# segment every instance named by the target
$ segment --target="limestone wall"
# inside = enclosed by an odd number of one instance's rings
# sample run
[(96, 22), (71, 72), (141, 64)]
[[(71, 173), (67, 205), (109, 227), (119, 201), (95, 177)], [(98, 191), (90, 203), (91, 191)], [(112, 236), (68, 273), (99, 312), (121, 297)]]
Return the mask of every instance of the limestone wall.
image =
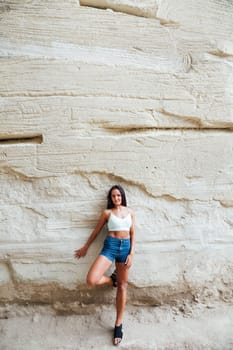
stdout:
[(73, 257), (73, 251), (85, 242), (106, 203), (106, 193), (111, 185), (119, 183), (125, 188), (130, 206), (135, 210), (137, 235), (136, 255), (130, 276), (129, 303), (156, 304), (181, 301), (182, 297), (204, 302), (211, 300), (232, 301), (233, 273), (233, 183), (232, 179), (233, 165), (233, 76), (232, 72), (233, 42), (233, 4), (226, 0), (161, 0), (124, 0), (94, 1), (19, 0), (1, 2), (0, 7), (0, 221), (0, 302), (48, 302), (57, 305), (61, 302), (87, 303), (106, 302), (112, 298), (112, 290), (96, 291), (85, 286), (85, 274), (100, 249), (106, 230), (102, 232), (90, 249), (86, 258), (77, 262)]

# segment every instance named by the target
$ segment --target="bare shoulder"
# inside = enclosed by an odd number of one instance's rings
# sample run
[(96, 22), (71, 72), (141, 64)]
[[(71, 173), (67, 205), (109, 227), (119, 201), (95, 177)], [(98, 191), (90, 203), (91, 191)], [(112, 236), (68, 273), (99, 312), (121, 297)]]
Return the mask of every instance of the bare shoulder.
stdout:
[(130, 216), (134, 216), (134, 213), (133, 209), (128, 207), (128, 212), (132, 215)]
[(102, 213), (103, 216), (107, 221), (109, 217), (111, 212), (110, 209), (105, 209)]

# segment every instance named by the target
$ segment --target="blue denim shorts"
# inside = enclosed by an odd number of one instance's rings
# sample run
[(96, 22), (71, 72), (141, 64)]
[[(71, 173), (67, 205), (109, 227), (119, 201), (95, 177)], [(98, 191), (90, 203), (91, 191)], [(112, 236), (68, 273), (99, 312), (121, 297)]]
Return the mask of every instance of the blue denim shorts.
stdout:
[(106, 257), (111, 261), (113, 262), (114, 260), (117, 262), (121, 263), (125, 263), (126, 259), (130, 252), (130, 239), (121, 239), (109, 236), (107, 236), (104, 241), (104, 245), (102, 250), (99, 255), (102, 255)]

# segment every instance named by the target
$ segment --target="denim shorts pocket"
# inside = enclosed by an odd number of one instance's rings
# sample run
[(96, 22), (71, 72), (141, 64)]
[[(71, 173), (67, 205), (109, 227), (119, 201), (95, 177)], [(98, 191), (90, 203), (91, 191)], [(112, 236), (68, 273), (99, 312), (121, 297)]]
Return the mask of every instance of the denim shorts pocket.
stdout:
[(110, 237), (106, 237), (104, 241), (104, 245), (103, 245), (105, 249), (111, 249), (112, 247), (112, 243), (110, 239), (108, 238)]

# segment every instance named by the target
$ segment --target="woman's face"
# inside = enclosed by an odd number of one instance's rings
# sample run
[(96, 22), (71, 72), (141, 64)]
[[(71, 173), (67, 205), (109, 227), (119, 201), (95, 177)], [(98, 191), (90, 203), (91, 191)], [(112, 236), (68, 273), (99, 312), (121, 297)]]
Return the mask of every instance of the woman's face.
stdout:
[(121, 205), (122, 201), (122, 197), (120, 191), (117, 189), (113, 189), (111, 193), (111, 198), (114, 205), (117, 206)]

